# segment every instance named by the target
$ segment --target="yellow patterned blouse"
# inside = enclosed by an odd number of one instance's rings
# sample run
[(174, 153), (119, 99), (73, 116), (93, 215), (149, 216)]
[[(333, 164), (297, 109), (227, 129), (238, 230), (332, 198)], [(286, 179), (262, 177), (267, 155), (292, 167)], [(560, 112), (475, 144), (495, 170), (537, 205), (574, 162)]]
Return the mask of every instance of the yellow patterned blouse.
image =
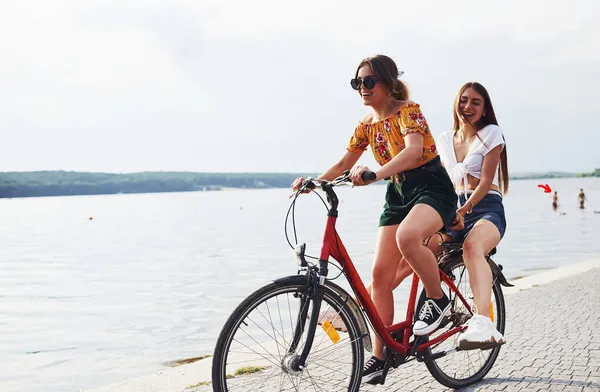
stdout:
[(418, 160), (416, 164), (406, 170), (418, 167), (438, 156), (434, 139), (431, 133), (427, 122), (420, 109), (419, 104), (413, 103), (409, 103), (403, 105), (396, 113), (380, 121), (372, 123), (360, 122), (349, 142), (347, 150), (352, 152), (364, 150), (370, 145), (376, 160), (382, 167), (405, 148), (405, 143), (404, 138), (407, 134), (414, 133), (421, 133), (424, 137), (424, 143), (422, 157)]

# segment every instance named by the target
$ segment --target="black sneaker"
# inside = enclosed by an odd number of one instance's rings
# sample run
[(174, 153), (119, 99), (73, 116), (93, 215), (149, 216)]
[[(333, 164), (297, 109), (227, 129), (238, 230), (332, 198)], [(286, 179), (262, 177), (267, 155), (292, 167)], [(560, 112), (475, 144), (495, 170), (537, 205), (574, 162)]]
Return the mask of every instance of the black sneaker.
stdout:
[(379, 378), (381, 377), (385, 362), (386, 361), (378, 359), (373, 355), (366, 364), (363, 370), (362, 383), (375, 384), (379, 382)]
[(416, 336), (422, 336), (430, 333), (437, 329), (448, 311), (450, 310), (451, 304), (445, 293), (441, 299), (426, 298), (426, 299), (421, 307), (418, 311), (418, 316), (413, 328), (413, 334)]

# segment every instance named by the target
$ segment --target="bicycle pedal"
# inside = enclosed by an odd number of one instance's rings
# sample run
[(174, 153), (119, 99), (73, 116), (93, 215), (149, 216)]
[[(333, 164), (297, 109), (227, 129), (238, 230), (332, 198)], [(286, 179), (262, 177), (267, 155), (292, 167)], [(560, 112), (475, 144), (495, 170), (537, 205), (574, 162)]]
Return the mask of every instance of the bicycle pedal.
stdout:
[[(384, 355), (385, 359), (389, 365), (389, 366), (393, 368), (397, 368), (404, 363), (406, 359), (406, 355), (403, 355), (399, 353), (395, 352), (386, 347), (384, 347)], [(401, 339), (399, 340), (395, 338), (395, 340), (399, 342), (399, 343), (403, 343)], [(392, 336), (394, 336), (393, 333)]]
[(410, 344), (410, 349), (409, 354), (416, 357), (417, 361), (422, 362), (423, 354), (423, 352), (417, 350), (420, 345), (428, 341), (428, 337), (429, 336), (426, 335), (422, 336), (415, 336), (415, 338)]

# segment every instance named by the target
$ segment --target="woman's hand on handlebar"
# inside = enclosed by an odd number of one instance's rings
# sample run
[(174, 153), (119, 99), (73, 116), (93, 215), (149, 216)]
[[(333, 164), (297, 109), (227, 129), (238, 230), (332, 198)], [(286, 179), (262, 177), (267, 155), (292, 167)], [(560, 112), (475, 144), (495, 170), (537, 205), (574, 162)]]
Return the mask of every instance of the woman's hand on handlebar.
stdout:
[[(302, 185), (305, 180), (303, 177), (299, 177), (295, 179), (291, 185), (293, 191), (296, 192)], [(303, 193), (307, 193), (311, 191), (309, 189), (305, 189), (304, 191), (303, 189)]]
[(357, 165), (352, 168), (350, 172), (349, 177), (353, 185), (358, 186), (362, 186), (367, 185), (377, 180), (375, 179), (370, 180), (364, 178), (369, 176), (363, 173), (371, 172), (367, 166), (363, 166)]

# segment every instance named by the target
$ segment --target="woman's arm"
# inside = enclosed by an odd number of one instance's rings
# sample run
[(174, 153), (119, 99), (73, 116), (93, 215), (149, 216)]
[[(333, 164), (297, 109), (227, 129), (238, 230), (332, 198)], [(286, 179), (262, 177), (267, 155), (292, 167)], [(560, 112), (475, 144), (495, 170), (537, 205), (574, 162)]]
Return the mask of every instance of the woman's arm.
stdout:
[(406, 146), (402, 151), (391, 160), (376, 171), (377, 176), (377, 180), (383, 179), (395, 175), (412, 167), (421, 157), (423, 153), (424, 138), (422, 134), (418, 133), (411, 133), (406, 135), (404, 139)]
[(483, 161), (480, 180), (474, 191), (472, 192), (464, 206), (460, 207), (457, 212), (464, 216), (468, 212), (480, 201), (481, 201), (490, 190), (494, 177), (497, 170), (503, 145), (498, 145), (485, 155)]
[(346, 152), (339, 161), (327, 169), (323, 174), (318, 177), (319, 180), (324, 180), (331, 181), (341, 175), (346, 170), (350, 170), (354, 166), (361, 156), (364, 151), (360, 150), (361, 151), (346, 151)]

